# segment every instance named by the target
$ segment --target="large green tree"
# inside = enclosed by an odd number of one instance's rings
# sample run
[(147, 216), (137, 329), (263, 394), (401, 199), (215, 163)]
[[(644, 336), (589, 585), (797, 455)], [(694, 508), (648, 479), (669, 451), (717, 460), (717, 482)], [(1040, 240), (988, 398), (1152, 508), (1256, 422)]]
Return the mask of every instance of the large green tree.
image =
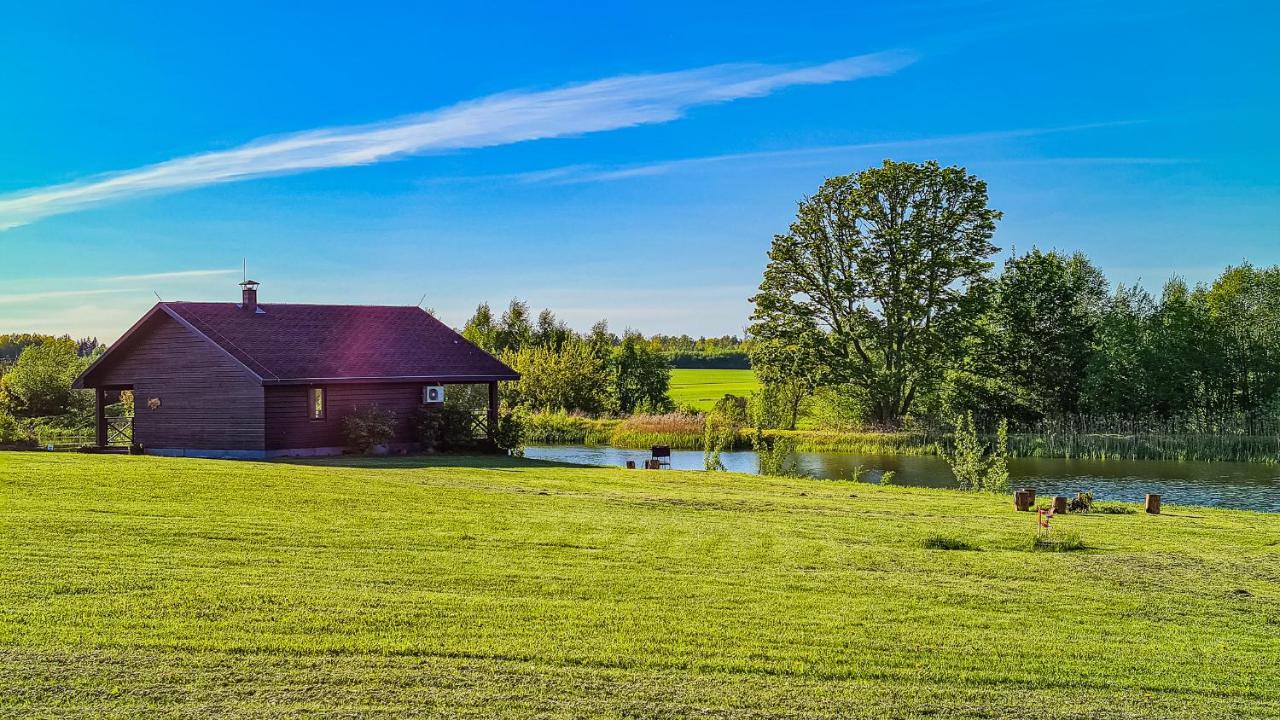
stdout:
[(614, 350), (612, 359), (614, 399), (615, 409), (623, 415), (629, 415), (638, 411), (653, 412), (664, 412), (671, 409), (672, 404), (668, 396), (670, 366), (664, 355), (650, 342), (638, 333), (626, 331), (620, 343)]
[(788, 233), (774, 236), (760, 290), (753, 298), (752, 335), (764, 343), (801, 348), (821, 364), (825, 384), (852, 384), (865, 390), (871, 419), (884, 426), (899, 425), (920, 395), (932, 387), (955, 356), (981, 310), (996, 247), (990, 242), (1000, 213), (988, 207), (986, 183), (958, 167), (885, 161), (882, 166), (827, 180), (813, 196), (803, 200)]
[(1032, 424), (1047, 416), (1060, 417), (1079, 412), (1099, 318), (1108, 299), (1107, 280), (1082, 252), (1068, 255), (1054, 251), (1035, 250), (1009, 258), (994, 285), (991, 304), (969, 349), (967, 366), (949, 376), (954, 410), (1015, 419), (1024, 424)]
[(77, 354), (78, 344), (69, 338), (48, 338), (24, 348), (13, 367), (5, 373), (0, 381), (0, 394), (14, 415), (33, 417), (62, 415), (82, 409), (75, 391), (71, 387), (73, 380), (86, 367), (86, 360)]

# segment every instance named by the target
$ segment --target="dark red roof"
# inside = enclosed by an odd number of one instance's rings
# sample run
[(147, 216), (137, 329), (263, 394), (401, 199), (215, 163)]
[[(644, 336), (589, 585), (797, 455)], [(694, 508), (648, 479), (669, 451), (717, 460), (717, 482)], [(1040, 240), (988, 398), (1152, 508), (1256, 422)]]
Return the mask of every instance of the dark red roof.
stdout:
[(248, 312), (234, 303), (166, 302), (161, 307), (215, 343), (268, 383), (319, 380), (359, 380), (425, 379), (486, 381), (518, 378), (515, 372), (418, 307), (279, 304), (264, 304), (258, 313)]

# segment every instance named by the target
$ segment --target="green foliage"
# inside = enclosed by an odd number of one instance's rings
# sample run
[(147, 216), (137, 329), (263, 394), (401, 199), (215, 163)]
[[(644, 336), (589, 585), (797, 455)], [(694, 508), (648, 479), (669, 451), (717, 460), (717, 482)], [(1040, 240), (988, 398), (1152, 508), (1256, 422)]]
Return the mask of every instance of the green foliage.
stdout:
[(979, 436), (972, 413), (966, 413), (957, 418), (953, 433), (952, 447), (945, 457), (961, 489), (1001, 493), (1009, 490), (1007, 423), (1003, 418), (999, 423), (995, 440), (991, 448)]
[(610, 374), (608, 365), (594, 351), (591, 345), (581, 340), (570, 340), (558, 348), (536, 346), (501, 352), (500, 359), (521, 375), (520, 380), (503, 383), (500, 389), (504, 406), (525, 408), (536, 412), (561, 410), (594, 413), (604, 412), (609, 406), (610, 400), (608, 393)]
[(674, 404), (668, 396), (670, 369), (667, 359), (654, 346), (637, 333), (628, 332), (614, 351), (612, 360), (614, 383), (613, 407), (621, 414), (628, 415), (637, 412), (664, 413), (674, 409)]
[(525, 416), (518, 412), (504, 412), (499, 414), (496, 426), (494, 430), (492, 439), (499, 448), (514, 456), (523, 456), (526, 431)]
[(394, 437), (397, 415), (391, 410), (382, 409), (374, 404), (361, 408), (357, 408), (343, 418), (342, 427), (347, 447), (356, 452), (368, 452), (379, 446), (385, 445)]
[(1068, 504), (1068, 512), (1078, 512), (1087, 513), (1093, 510), (1095, 504), (1094, 499), (1092, 494), (1087, 492), (1080, 492), (1076, 497), (1071, 499)]
[(704, 468), (708, 471), (724, 471), (724, 466), (720, 458), (721, 453), (732, 448), (736, 442), (740, 432), (747, 422), (747, 404), (745, 399), (726, 394), (707, 416), (704, 425), (703, 443), (704, 457)]
[(1102, 514), (1124, 515), (1137, 514), (1139, 509), (1131, 504), (1116, 502), (1096, 502), (1090, 511)]
[[(537, 445), (577, 445), (577, 443), (589, 443), (594, 430), (602, 429), (606, 434), (618, 421), (594, 420), (581, 415), (565, 414), (563, 410), (556, 413), (532, 413), (525, 415), (525, 441)], [(609, 423), (610, 428), (600, 428), (601, 423)]]
[(749, 353), (744, 350), (708, 350), (704, 351), (688, 350), (663, 350), (663, 354), (672, 368), (681, 369), (736, 369), (747, 370), (751, 369), (751, 362)]
[(453, 452), (472, 449), (475, 445), (475, 412), (447, 404), (441, 407), (422, 407), (415, 414), (413, 421), (417, 439), (423, 450), (430, 451)]
[(36, 438), (32, 430), (4, 409), (0, 407), (0, 446), (11, 447), (34, 447)]
[(0, 378), (0, 387), (9, 410), (16, 415), (28, 418), (72, 413), (86, 409), (86, 394), (71, 389), (71, 385), (76, 376), (85, 368), (86, 362), (77, 354), (78, 344), (68, 337), (48, 339), (24, 347), (15, 365)]
[(789, 233), (774, 237), (762, 283), (756, 296), (751, 335), (760, 343), (752, 361), (758, 369), (789, 353), (797, 353), (806, 360), (805, 379), (818, 385), (853, 384), (866, 390), (872, 420), (883, 426), (898, 426), (909, 413), (917, 396), (930, 390), (957, 353), (981, 311), (988, 284), (989, 257), (998, 249), (990, 242), (999, 213), (987, 207), (986, 184), (958, 167), (941, 168), (936, 162), (917, 164), (886, 161), (881, 167), (827, 180), (815, 195), (802, 201)]
[(1101, 311), (1107, 299), (1106, 277), (1081, 253), (1069, 255), (1035, 249), (1025, 255), (1009, 257), (993, 288), (992, 301), (967, 346), (967, 363), (947, 377), (946, 390), (949, 409), (954, 413), (972, 411), (989, 416), (1016, 418), (1023, 425), (1032, 425), (1047, 416), (1057, 417), (1079, 412)]
[(879, 480), (879, 484), (884, 485), (893, 485), (896, 481), (896, 471), (890, 470), (886, 470), (881, 473)]
[(794, 462), (795, 440), (789, 436), (767, 433), (771, 430), (790, 429), (795, 423), (791, 395), (792, 385), (779, 385), (765, 385), (751, 397), (748, 408), (752, 432), (752, 446), (756, 453), (760, 474), (768, 476), (792, 476), (800, 474)]

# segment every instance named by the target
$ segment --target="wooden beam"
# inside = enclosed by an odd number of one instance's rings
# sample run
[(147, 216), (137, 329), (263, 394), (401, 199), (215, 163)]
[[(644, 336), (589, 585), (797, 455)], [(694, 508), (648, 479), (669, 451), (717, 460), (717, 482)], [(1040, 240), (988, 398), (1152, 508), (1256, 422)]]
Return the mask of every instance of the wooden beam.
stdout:
[(94, 392), (96, 401), (95, 414), (96, 444), (99, 448), (107, 445), (107, 430), (105, 414), (105, 390), (101, 388), (95, 388)]
[(488, 436), (492, 439), (496, 436), (498, 421), (499, 398), (498, 393), (498, 384), (496, 381), (488, 382), (488, 407), (487, 428)]

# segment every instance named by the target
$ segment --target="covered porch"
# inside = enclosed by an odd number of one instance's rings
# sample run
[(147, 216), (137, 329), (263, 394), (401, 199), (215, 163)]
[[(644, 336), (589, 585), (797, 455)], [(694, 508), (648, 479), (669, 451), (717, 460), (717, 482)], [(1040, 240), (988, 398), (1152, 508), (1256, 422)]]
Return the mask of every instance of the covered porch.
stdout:
[(126, 454), (134, 451), (137, 446), (134, 435), (133, 385), (113, 385), (90, 388), (95, 397), (94, 443), (82, 449), (88, 452)]

